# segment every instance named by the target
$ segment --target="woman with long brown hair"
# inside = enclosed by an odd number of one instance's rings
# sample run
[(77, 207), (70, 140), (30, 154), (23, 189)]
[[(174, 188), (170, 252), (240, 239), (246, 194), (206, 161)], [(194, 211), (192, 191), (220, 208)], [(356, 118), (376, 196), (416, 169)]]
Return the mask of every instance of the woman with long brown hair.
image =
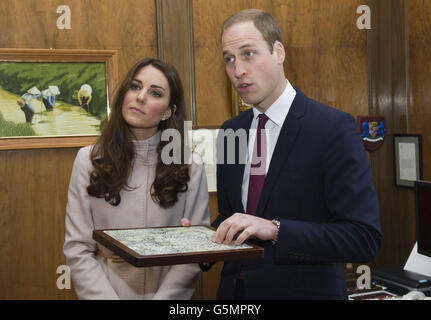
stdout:
[[(157, 59), (145, 59), (138, 62), (128, 73), (120, 86), (107, 123), (95, 145), (82, 148), (77, 154), (71, 176), (66, 213), (66, 233), (64, 251), (78, 298), (85, 299), (188, 299), (192, 296), (200, 269), (197, 265), (184, 265), (144, 268), (135, 268), (92, 239), (92, 229), (109, 229), (166, 226), (179, 226), (182, 218), (187, 218), (193, 224), (209, 224), (208, 195), (206, 178), (202, 163), (197, 154), (187, 155), (184, 137), (185, 104), (182, 84), (174, 67)], [(174, 129), (181, 135), (181, 163), (162, 160), (162, 149), (171, 141), (162, 141), (161, 136), (165, 129)]]

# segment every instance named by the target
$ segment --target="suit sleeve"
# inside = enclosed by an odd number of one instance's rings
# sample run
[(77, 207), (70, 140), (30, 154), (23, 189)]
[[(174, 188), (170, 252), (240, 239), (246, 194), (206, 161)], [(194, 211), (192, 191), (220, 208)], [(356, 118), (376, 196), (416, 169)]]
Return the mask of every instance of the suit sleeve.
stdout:
[(326, 223), (284, 219), (280, 219), (281, 224), (278, 239), (274, 252), (275, 263), (283, 264), (295, 262), (367, 262), (373, 260), (380, 249), (381, 243), (381, 236), (377, 195), (372, 182), (371, 168), (353, 117), (343, 113), (342, 119), (338, 118), (325, 132), (327, 136), (324, 151), (321, 160), (321, 166), (325, 204), (332, 216)]
[(96, 248), (96, 244), (92, 237), (92, 233), (94, 228), (90, 204), (90, 199), (86, 189), (89, 183), (89, 172), (90, 168), (89, 151), (88, 147), (80, 150), (75, 160), (72, 171), (68, 194), (68, 201), (66, 209), (66, 217), (65, 226), (66, 232), (63, 250), (66, 258), (66, 262), (70, 269), (73, 282), (78, 299), (119, 299), (102, 268), (95, 255)]
[[(191, 175), (186, 194), (184, 217), (190, 220), (191, 225), (209, 225), (210, 222), (208, 204), (209, 198), (206, 176), (202, 160), (198, 154), (194, 153), (194, 160), (190, 169), (190, 175)], [(175, 265), (170, 268), (153, 299), (190, 299), (194, 292), (197, 278), (200, 272), (200, 267), (196, 264), (189, 264), (185, 265)]]

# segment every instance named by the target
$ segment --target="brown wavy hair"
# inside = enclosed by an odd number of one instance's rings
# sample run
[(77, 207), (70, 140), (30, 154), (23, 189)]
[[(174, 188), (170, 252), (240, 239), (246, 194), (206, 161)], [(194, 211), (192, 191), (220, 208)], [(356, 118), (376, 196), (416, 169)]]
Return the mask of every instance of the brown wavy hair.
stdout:
[(165, 164), (161, 159), (161, 152), (164, 146), (170, 143), (170, 141), (160, 141), (157, 148), (158, 156), (155, 178), (151, 188), (151, 198), (163, 208), (172, 207), (178, 200), (179, 194), (188, 190), (189, 174), (189, 166), (185, 160), (184, 147), (184, 134), (185, 104), (183, 88), (180, 78), (175, 68), (171, 65), (158, 59), (146, 58), (136, 63), (129, 71), (118, 89), (109, 118), (91, 153), (90, 158), (94, 169), (90, 174), (90, 183), (87, 189), (89, 195), (99, 198), (103, 198), (113, 206), (119, 205), (121, 201), (120, 190), (130, 191), (134, 189), (126, 184), (132, 170), (136, 152), (134, 142), (135, 136), (123, 116), (122, 109), (125, 96), (137, 73), (143, 68), (150, 65), (162, 72), (168, 80), (170, 91), (170, 107), (173, 115), (168, 119), (160, 122), (158, 128), (160, 132), (166, 129), (177, 129), (181, 136), (181, 146), (182, 160), (181, 164)]

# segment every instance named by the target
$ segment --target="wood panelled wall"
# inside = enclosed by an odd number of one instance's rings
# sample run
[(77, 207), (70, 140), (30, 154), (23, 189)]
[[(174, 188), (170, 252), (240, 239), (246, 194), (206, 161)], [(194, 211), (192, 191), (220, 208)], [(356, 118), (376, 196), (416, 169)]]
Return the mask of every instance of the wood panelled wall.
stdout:
[(286, 62), (286, 73), (291, 83), (309, 96), (355, 115), (368, 114), (367, 52), (366, 45), (366, 31), (358, 30), (356, 26), (356, 9), (362, 2), (358, 0), (331, 0), (330, 3), (316, 0), (222, 0), (216, 1), (194, 0), (193, 4), (194, 22), (196, 85), (198, 111), (197, 116), (199, 125), (219, 125), (230, 117), (231, 111), (230, 101), (231, 97), (231, 87), (224, 70), (220, 42), (220, 31), (222, 23), (226, 18), (239, 10), (252, 7), (263, 9), (271, 13), (280, 23), (287, 51)]
[(384, 238), (381, 252), (374, 262), (374, 267), (404, 265), (416, 240), (416, 227), (414, 195), (414, 189), (395, 187), (394, 182), (393, 135), (399, 133), (421, 134), (423, 138), (423, 150), (424, 180), (431, 180), (431, 132), (427, 123), (431, 122), (430, 101), (431, 83), (429, 76), (431, 69), (430, 24), (431, 7), (429, 1), (415, 0), (370, 0), (366, 2), (370, 5), (373, 15), (373, 25), (368, 37), (368, 65), (370, 108), (370, 114), (386, 114), (386, 140), (381, 150), (370, 155), (373, 172), (373, 178), (379, 197), (382, 229)]
[[(424, 179), (431, 179), (430, 115), (431, 90), (430, 29), (431, 4), (426, 0), (333, 0), (329, 1), (313, 0), (190, 0), (183, 3), (192, 12), (194, 59), (194, 88), (196, 112), (195, 117), (197, 126), (218, 126), (231, 117), (231, 86), (225, 73), (220, 44), (220, 27), (225, 18), (241, 9), (251, 7), (267, 10), (280, 21), (287, 53), (285, 68), (288, 77), (292, 84), (311, 97), (354, 115), (387, 114), (389, 125), (389, 134), (382, 149), (370, 155), (374, 180), (381, 204), (381, 216), (384, 232), (384, 248), (374, 263), (375, 267), (405, 263), (415, 235), (414, 228), (412, 190), (395, 188), (393, 174), (393, 145), (391, 141), (394, 131), (424, 134)], [(63, 299), (75, 298), (71, 290), (59, 290), (55, 287), (57, 266), (63, 264), (64, 218), (70, 172), (77, 148), (0, 151), (0, 257), (0, 299), (10, 298)], [(119, 49), (119, 79), (140, 57), (157, 55), (156, 0), (133, 1), (125, 0), (73, 0), (63, 1), (72, 9), (72, 29), (60, 31), (56, 27), (58, 0), (2, 0), (0, 4), (0, 47), (18, 48)], [(215, 299), (222, 264), (218, 263), (210, 272), (203, 274), (203, 299)], [(372, 8), (372, 31), (360, 30), (356, 27), (357, 7), (366, 3)], [(211, 221), (217, 216), (217, 195), (210, 194)], [(178, 63), (191, 63), (188, 59), (177, 58)], [(165, 38), (164, 45), (169, 47), (170, 40)], [(178, 56), (186, 51), (178, 47)], [(393, 117), (405, 113), (405, 118)]]
[[(0, 299), (68, 299), (76, 297), (73, 290), (58, 290), (56, 286), (57, 274), (57, 267), (66, 263), (62, 249), (64, 241), (64, 220), (68, 186), (73, 162), (78, 148), (44, 149), (5, 151), (0, 152)], [(1, 0), (0, 5), (0, 48), (9, 48), (118, 50), (119, 75), (121, 79), (129, 68), (139, 59), (146, 56), (157, 56), (156, 23), (155, 5), (154, 0), (90, 0), (71, 0), (60, 2), (56, 0), (37, 1), (33, 0)], [(67, 4), (71, 10), (71, 30), (58, 30), (56, 26), (57, 17), (61, 16), (55, 12), (60, 4)]]
[(423, 140), (423, 174), (425, 180), (431, 180), (431, 18), (431, 1), (421, 0), (410, 0), (408, 4), (409, 32), (410, 64), (410, 89), (409, 125), (409, 132), (422, 134)]
[(408, 133), (408, 105), (409, 83), (408, 36), (407, 1), (401, 0), (372, 0), (368, 1), (373, 15), (372, 29), (368, 35), (368, 66), (370, 105), (370, 114), (381, 114), (386, 116), (386, 131), (385, 142), (380, 150), (371, 154), (370, 158), (373, 170), (373, 180), (379, 197), (380, 213), (383, 237), (382, 250), (374, 263), (374, 267), (404, 265), (411, 250), (414, 242), (415, 232), (412, 191), (408, 189), (395, 186), (393, 146), (393, 133)]

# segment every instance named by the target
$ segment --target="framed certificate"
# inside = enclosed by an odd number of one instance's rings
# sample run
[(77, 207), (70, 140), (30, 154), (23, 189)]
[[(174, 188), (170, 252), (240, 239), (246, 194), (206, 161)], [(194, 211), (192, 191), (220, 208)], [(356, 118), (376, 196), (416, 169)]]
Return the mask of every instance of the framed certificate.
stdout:
[(394, 147), (395, 169), (395, 182), (396, 186), (414, 188), (414, 182), (417, 180), (422, 180), (423, 173), (422, 172), (422, 139), (421, 135), (403, 134), (394, 134)]
[(136, 267), (145, 267), (169, 265), (198, 263), (245, 259), (250, 259), (263, 258), (264, 248), (246, 242), (239, 246), (232, 244), (228, 245), (215, 243), (211, 240), (215, 232), (213, 228), (206, 226), (191, 226), (189, 227), (167, 227), (120, 229), (106, 229), (93, 231), (93, 239), (101, 244), (129, 263)]

